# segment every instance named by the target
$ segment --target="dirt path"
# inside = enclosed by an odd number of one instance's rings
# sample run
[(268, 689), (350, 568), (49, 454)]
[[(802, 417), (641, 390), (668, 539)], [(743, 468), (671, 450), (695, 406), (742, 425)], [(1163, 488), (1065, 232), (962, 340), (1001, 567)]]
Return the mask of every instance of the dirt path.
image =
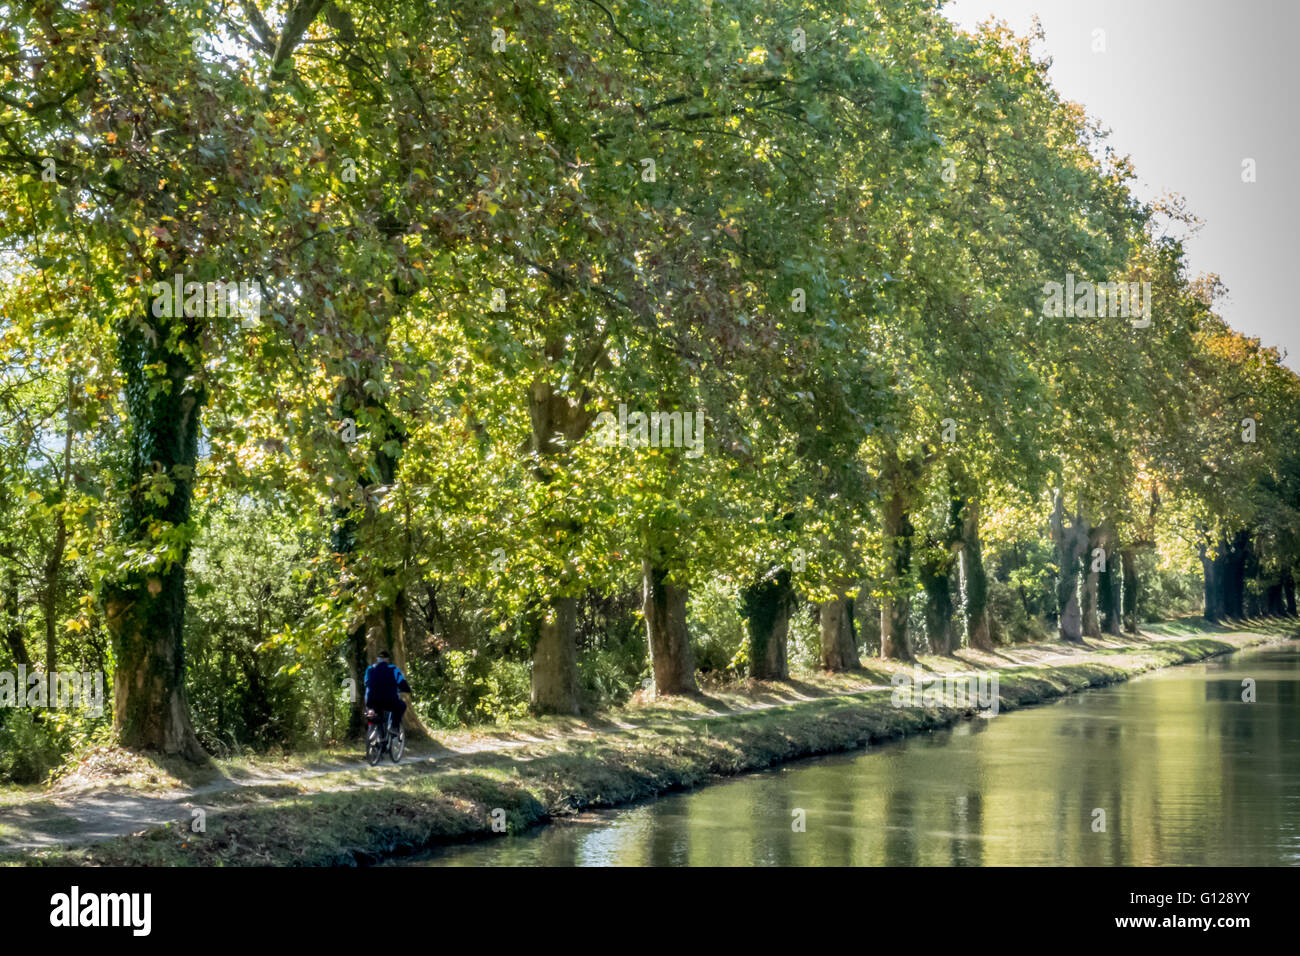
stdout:
[[(888, 673), (903, 666), (870, 661), (868, 671), (833, 682), (809, 683), (812, 679), (751, 686), (740, 692), (707, 692), (691, 703), (693, 710), (681, 711), (652, 703), (581, 721), (568, 720), (551, 727), (538, 721), (528, 730), (457, 731), (439, 734), (439, 740), (409, 747), (402, 764), (369, 768), (362, 757), (329, 760), (293, 768), (265, 764), (224, 768), (220, 779), (196, 787), (149, 792), (117, 786), (61, 791), (57, 788), (0, 803), (0, 850), (28, 849), (95, 841), (137, 833), (151, 826), (174, 822), (188, 827), (197, 810), (208, 812), (225, 804), (292, 795), (306, 781), (338, 776), (326, 789), (349, 790), (385, 787), (392, 773), (405, 775), (471, 767), (477, 762), (510, 753), (520, 760), (597, 737), (609, 737), (653, 727), (656, 720), (695, 721), (800, 704), (807, 701), (890, 689)], [(932, 669), (1006, 668), (1081, 661), (1105, 652), (1203, 636), (1249, 639), (1282, 635), (1270, 629), (1253, 631), (1241, 629), (1148, 635), (1137, 639), (1107, 639), (1082, 647), (1054, 644), (1017, 645), (990, 653), (964, 652), (957, 658), (924, 658), (923, 666)]]

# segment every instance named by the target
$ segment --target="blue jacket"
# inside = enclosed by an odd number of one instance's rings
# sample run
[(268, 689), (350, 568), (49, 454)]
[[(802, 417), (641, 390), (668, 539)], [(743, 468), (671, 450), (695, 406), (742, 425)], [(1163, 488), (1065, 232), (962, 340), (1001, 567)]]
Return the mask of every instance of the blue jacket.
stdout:
[(381, 659), (367, 668), (364, 676), (365, 704), (369, 706), (389, 703), (398, 700), (398, 692), (410, 692), (410, 687), (400, 669)]

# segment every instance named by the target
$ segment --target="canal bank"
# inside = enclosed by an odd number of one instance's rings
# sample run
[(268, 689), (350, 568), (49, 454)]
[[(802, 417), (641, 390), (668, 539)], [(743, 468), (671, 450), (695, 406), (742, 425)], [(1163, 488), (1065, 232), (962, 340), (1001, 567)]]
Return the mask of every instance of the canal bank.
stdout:
[[(923, 733), (975, 716), (975, 708), (894, 706), (894, 693), (887, 687), (762, 709), (689, 718), (663, 718), (613, 732), (561, 739), (528, 753), (486, 752), (455, 768), (419, 764), (340, 779), (325, 779), (229, 792), (203, 806), (204, 830), (193, 831), (189, 812), (176, 824), (86, 846), (30, 851), (13, 862), (104, 865), (237, 865), (241, 864), (364, 865), (454, 842), (497, 837), (587, 810), (615, 807), (801, 758), (848, 751), (902, 736)], [(1086, 689), (1115, 683), (1156, 668), (1190, 662), (1285, 638), (1295, 624), (1272, 622), (1254, 631), (1241, 630), (1159, 641), (1141, 640), (1085, 651), (1070, 648), (1069, 661), (1017, 666), (1012, 647), (995, 654), (1009, 665), (977, 668), (997, 672), (998, 709), (1004, 713)], [(971, 671), (974, 661), (926, 657), (923, 665), (933, 671)]]

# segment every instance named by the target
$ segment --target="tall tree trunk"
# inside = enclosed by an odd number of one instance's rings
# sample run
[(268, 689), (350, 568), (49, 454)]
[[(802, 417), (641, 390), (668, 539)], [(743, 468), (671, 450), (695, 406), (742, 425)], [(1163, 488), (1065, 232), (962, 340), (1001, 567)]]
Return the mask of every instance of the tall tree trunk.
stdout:
[(953, 622), (954, 608), (950, 590), (952, 561), (947, 553), (930, 551), (920, 569), (921, 582), (926, 596), (925, 613), (925, 628), (931, 654), (950, 655), (956, 650), (957, 637)]
[(1107, 534), (1104, 527), (1093, 527), (1089, 529), (1087, 549), (1084, 559), (1086, 569), (1083, 580), (1082, 627), (1083, 636), (1098, 639), (1102, 636), (1099, 616), (1101, 563), (1106, 560), (1105, 547), (1108, 543)]
[(1284, 608), (1283, 587), (1279, 581), (1268, 585), (1265, 594), (1265, 604), (1264, 613), (1270, 616), (1282, 616), (1285, 612)]
[(694, 657), (689, 638), (686, 616), (687, 590), (670, 582), (666, 569), (655, 567), (647, 557), (643, 562), (643, 608), (656, 696), (689, 693), (696, 690)]
[(153, 750), (200, 762), (206, 757), (193, 732), (184, 682), (185, 671), (183, 625), (185, 606), (185, 569), (178, 561), (167, 571), (152, 575), (134, 587), (118, 586), (106, 601), (105, 617), (113, 642), (116, 665), (113, 681), (114, 730), (121, 745), (132, 749)]
[(1222, 619), (1223, 612), (1222, 589), (1220, 579), (1220, 561), (1218, 556), (1211, 557), (1206, 543), (1202, 541), (1198, 546), (1199, 555), (1203, 571), (1203, 617), (1208, 622), (1217, 622)]
[(1247, 580), (1253, 580), (1258, 573), (1258, 560), (1255, 550), (1255, 534), (1251, 531), (1239, 531), (1236, 537), (1236, 617), (1243, 620), (1258, 613), (1258, 609), (1247, 586)]
[[(189, 522), (201, 411), (206, 396), (199, 385), (193, 356), (201, 354), (196, 325), (184, 318), (155, 320), (147, 314), (142, 321), (124, 322), (119, 331), (119, 362), (124, 374), (129, 430), (129, 466), (130, 496), (123, 510), (122, 541), (145, 547), (154, 546), (153, 525), (181, 528)], [(206, 758), (192, 728), (185, 686), (184, 632), (186, 566), (190, 549), (183, 545), (176, 560), (156, 570), (130, 573), (104, 587), (104, 607), (116, 663), (113, 685), (115, 734), (123, 747), (160, 751), (198, 761)], [(179, 347), (172, 346), (168, 322), (179, 324)]]
[[(534, 619), (537, 637), (533, 656), (531, 706), (534, 713), (576, 714), (580, 712), (579, 679), (577, 667), (576, 629), (576, 599), (569, 597), (552, 598), (549, 606)], [(547, 381), (539, 378), (532, 385), (528, 398), (531, 428), (530, 449), (537, 459), (536, 478), (543, 483), (553, 480), (552, 469), (566, 446), (581, 439), (589, 427), (593, 416), (585, 400), (572, 402)], [(547, 358), (556, 363), (564, 355), (564, 342), (552, 342), (547, 345)], [(576, 526), (568, 525), (556, 530), (572, 533), (578, 530)]]
[(546, 610), (537, 619), (537, 641), (534, 649), (531, 687), (530, 706), (534, 713), (578, 715), (580, 711), (579, 677), (577, 667), (576, 630), (577, 599), (573, 597), (553, 598)]
[(910, 569), (913, 529), (908, 516), (909, 489), (906, 485), (910, 469), (891, 454), (886, 465), (886, 495), (883, 519), (885, 562), (885, 584), (881, 605), (881, 653), (883, 658), (907, 661), (915, 660), (908, 630), (910, 604), (907, 589), (907, 576)]
[(1101, 632), (1108, 635), (1117, 636), (1121, 634), (1121, 628), (1119, 602), (1119, 584), (1120, 574), (1112, 562), (1118, 555), (1114, 554), (1109, 556), (1104, 569), (1098, 575), (1097, 587), (1098, 591), (1098, 613)]
[(1245, 616), (1253, 618), (1265, 615), (1264, 590), (1261, 580), (1263, 570), (1256, 546), (1255, 534), (1253, 529), (1244, 534), (1243, 560), (1243, 594), (1246, 601)]
[(1207, 544), (1200, 544), (1200, 553), (1204, 577), (1204, 617), (1210, 621), (1220, 621), (1226, 618), (1240, 618), (1244, 616), (1244, 581), (1249, 535), (1247, 531), (1238, 532), (1231, 540), (1226, 535), (1219, 538), (1214, 556), (1210, 558)]
[(1291, 569), (1287, 568), (1282, 573), (1282, 579), (1281, 583), (1285, 602), (1285, 613), (1293, 617), (1297, 616), (1296, 587), (1293, 573)]
[(788, 678), (787, 642), (790, 613), (794, 605), (794, 596), (788, 569), (780, 568), (742, 591), (742, 611), (747, 621), (749, 635), (750, 677), (763, 680), (783, 680)]
[(960, 587), (962, 599), (963, 622), (967, 645), (976, 650), (989, 651), (994, 650), (987, 601), (987, 578), (982, 559), (982, 549), (979, 532), (980, 511), (978, 498), (972, 493), (961, 498), (961, 536), (959, 556)]
[(926, 631), (931, 654), (953, 655), (960, 645), (960, 638), (954, 622), (955, 609), (952, 597), (953, 571), (959, 560), (965, 529), (966, 500), (962, 493), (964, 485), (968, 484), (958, 466), (950, 466), (948, 474), (949, 493), (947, 514), (941, 533), (927, 537), (927, 547), (921, 569), (922, 585), (926, 595)]
[[(190, 549), (188, 533), (202, 409), (205, 405), (203, 320), (185, 317), (179, 303), (174, 302), (176, 317), (155, 317), (150, 308), (122, 319), (116, 329), (118, 366), (122, 376), (128, 426), (128, 498), (122, 507), (119, 544), (143, 554), (157, 547), (159, 529), (172, 529), (179, 534), (168, 558), (146, 569), (128, 571), (105, 583), (101, 591), (106, 624), (114, 650), (113, 702), (115, 735), (122, 746), (179, 755), (192, 760), (207, 759), (193, 731), (185, 688), (184, 621), (186, 607), (185, 578)], [(299, 40), (324, 3), (297, 3), (277, 45), (271, 81), (284, 78)], [(158, 258), (148, 268), (153, 279), (165, 281), (186, 265), (183, 244), (175, 242), (167, 252), (167, 269)], [(173, 123), (172, 128), (151, 133), (165, 154), (176, 136), (194, 137)], [(148, 199), (148, 211), (176, 210), (160, 191)], [(141, 132), (149, 139), (149, 123)], [(145, 200), (139, 189), (134, 200)]]
[(1112, 546), (1106, 557), (1105, 570), (1099, 575), (1099, 601), (1103, 618), (1102, 625), (1104, 633), (1116, 636), (1122, 635), (1122, 556), (1120, 551)]
[(915, 661), (915, 655), (911, 646), (908, 626), (910, 615), (909, 602), (904, 598), (896, 598), (887, 596), (882, 599), (881, 614), (881, 658), (904, 661)]
[(1082, 618), (1078, 594), (1078, 580), (1080, 572), (1080, 561), (1087, 547), (1088, 539), (1087, 521), (1079, 511), (1067, 525), (1065, 518), (1063, 492), (1057, 491), (1051, 523), (1053, 537), (1056, 543), (1060, 570), (1057, 587), (1057, 601), (1059, 609), (1059, 632), (1061, 640), (1070, 643), (1083, 643)]
[(1224, 615), (1230, 619), (1239, 619), (1243, 616), (1242, 611), (1242, 601), (1243, 581), (1238, 569), (1238, 557), (1234, 550), (1234, 544), (1230, 541), (1224, 553), (1221, 577), (1223, 596), (1223, 605)]
[(1082, 620), (1078, 594), (1078, 582), (1079, 570), (1077, 566), (1078, 558), (1074, 558), (1071, 562), (1073, 566), (1063, 569), (1058, 583), (1059, 629), (1060, 639), (1070, 643), (1083, 643)]
[(1241, 530), (1234, 536), (1230, 550), (1229, 572), (1227, 580), (1228, 588), (1226, 612), (1235, 619), (1242, 620), (1247, 617), (1246, 600), (1246, 567), (1252, 556), (1252, 537), (1249, 531)]
[(828, 671), (847, 671), (860, 667), (853, 618), (853, 599), (847, 596), (842, 596), (822, 604), (819, 611), (821, 646), (821, 666)]
[(1127, 548), (1120, 552), (1122, 571), (1122, 597), (1121, 610), (1125, 630), (1132, 635), (1138, 634), (1139, 607), (1139, 580), (1136, 564), (1136, 555), (1133, 549)]

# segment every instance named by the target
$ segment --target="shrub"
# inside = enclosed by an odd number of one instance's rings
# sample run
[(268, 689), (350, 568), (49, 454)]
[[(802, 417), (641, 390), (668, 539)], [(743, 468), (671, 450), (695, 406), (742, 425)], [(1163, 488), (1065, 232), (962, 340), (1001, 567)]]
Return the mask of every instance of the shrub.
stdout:
[(1028, 612), (1020, 591), (1014, 584), (990, 578), (988, 582), (988, 604), (991, 634), (996, 644), (1007, 644), (1039, 641), (1051, 638), (1051, 630), (1043, 618)]
[(747, 637), (744, 619), (740, 613), (734, 588), (714, 579), (692, 590), (688, 606), (688, 622), (694, 646), (697, 667), (701, 672), (733, 676), (743, 672), (747, 659)]
[(111, 716), (94, 717), (76, 710), (40, 710), (8, 708), (0, 712), (0, 780), (20, 784), (38, 783), (63, 764), (69, 754), (107, 740), (111, 725)]
[(448, 650), (441, 655), (429, 681), (429, 691), (417, 705), (428, 722), (445, 727), (454, 727), (480, 723), (497, 723), (527, 715), (530, 686), (529, 666), (524, 662), (493, 657), (474, 651)]

